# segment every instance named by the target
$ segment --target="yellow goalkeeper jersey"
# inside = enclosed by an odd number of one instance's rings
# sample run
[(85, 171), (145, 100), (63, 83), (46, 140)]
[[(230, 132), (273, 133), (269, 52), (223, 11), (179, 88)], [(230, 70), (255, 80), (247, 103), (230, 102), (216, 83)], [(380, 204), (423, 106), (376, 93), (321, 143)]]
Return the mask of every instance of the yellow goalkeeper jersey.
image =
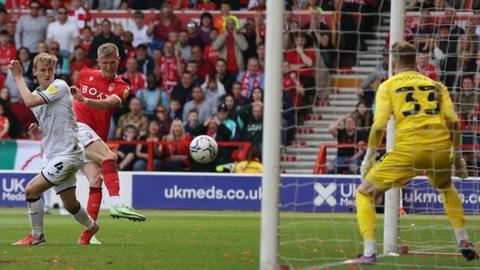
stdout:
[[(395, 119), (395, 147), (404, 146), (413, 146), (417, 147), (428, 146), (435, 146), (439, 143), (449, 143), (450, 139), (450, 134), (447, 125), (447, 120), (456, 120), (457, 116), (454, 110), (454, 107), (446, 87), (442, 84), (432, 80), (428, 77), (416, 71), (404, 71), (393, 76), (381, 84), (378, 89), (376, 96), (376, 104), (373, 128), (385, 128), (392, 114)], [(379, 138), (369, 138), (369, 143), (378, 142)]]

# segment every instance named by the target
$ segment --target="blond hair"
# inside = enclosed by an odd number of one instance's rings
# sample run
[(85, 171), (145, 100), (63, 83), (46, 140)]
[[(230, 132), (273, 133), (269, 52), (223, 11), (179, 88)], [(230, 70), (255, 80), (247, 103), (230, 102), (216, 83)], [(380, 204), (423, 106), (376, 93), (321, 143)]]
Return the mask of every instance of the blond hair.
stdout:
[(401, 41), (394, 44), (393, 43), (392, 51), (393, 59), (400, 65), (406, 67), (415, 67), (416, 65), (416, 50), (415, 46), (405, 41)]
[(40, 53), (34, 57), (33, 62), (33, 69), (36, 69), (38, 63), (43, 63), (46, 65), (53, 65), (53, 67), (55, 67), (57, 62), (57, 57), (51, 54), (47, 53)]
[(97, 56), (100, 60), (100, 58), (115, 57), (119, 57), (119, 52), (118, 48), (115, 44), (111, 43), (104, 43), (106, 44), (102, 44), (97, 50)]

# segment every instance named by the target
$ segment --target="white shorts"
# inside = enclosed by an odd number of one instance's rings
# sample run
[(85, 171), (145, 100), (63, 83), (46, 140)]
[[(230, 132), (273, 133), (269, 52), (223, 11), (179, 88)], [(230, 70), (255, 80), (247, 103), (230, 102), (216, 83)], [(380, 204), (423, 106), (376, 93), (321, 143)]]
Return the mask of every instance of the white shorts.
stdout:
[[(78, 133), (80, 142), (84, 148), (85, 148), (92, 143), (99, 140), (102, 140), (98, 134), (89, 126), (83, 123), (79, 122), (78, 123), (79, 131)], [(86, 158), (85, 157), (84, 163), (88, 163), (95, 162)]]
[(41, 173), (44, 178), (54, 186), (53, 187), (57, 194), (68, 189), (76, 187), (76, 174), (83, 164), (83, 153), (81, 154), (73, 155), (57, 156), (49, 159), (46, 165), (42, 170)]

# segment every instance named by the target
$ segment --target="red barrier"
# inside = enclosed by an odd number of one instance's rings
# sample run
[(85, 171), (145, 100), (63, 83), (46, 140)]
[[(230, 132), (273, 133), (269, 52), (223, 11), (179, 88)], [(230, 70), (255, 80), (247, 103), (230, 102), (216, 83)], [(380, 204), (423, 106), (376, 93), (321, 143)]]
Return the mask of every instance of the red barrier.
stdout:
[[(147, 171), (154, 171), (154, 167), (153, 163), (154, 157), (154, 147), (158, 147), (160, 145), (175, 145), (179, 142), (165, 141), (159, 141), (155, 142), (151, 141), (130, 141), (114, 140), (110, 140), (106, 143), (112, 151), (116, 150), (119, 145), (147, 145), (147, 157), (148, 155), (147, 164)], [(232, 152), (232, 160), (237, 161), (246, 160), (251, 144), (250, 142), (240, 141), (217, 141), (218, 147), (234, 147), (238, 148)]]

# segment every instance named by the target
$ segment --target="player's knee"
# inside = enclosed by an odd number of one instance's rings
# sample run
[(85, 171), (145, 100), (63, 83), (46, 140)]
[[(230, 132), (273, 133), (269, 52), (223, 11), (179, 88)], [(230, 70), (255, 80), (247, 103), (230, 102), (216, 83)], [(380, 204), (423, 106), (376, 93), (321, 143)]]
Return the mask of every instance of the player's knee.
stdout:
[(34, 187), (31, 185), (29, 184), (26, 186), (25, 193), (26, 200), (30, 200), (39, 198), (41, 196), (41, 192), (36, 191)]
[(80, 206), (80, 203), (76, 200), (70, 201), (72, 200), (62, 200), (64, 208), (70, 213), (73, 214), (75, 214), (78, 210)]
[(365, 181), (357, 188), (356, 192), (362, 194), (366, 196), (373, 197), (375, 194), (375, 188), (369, 182)]
[(109, 150), (109, 151), (105, 153), (105, 154), (102, 158), (102, 163), (108, 160), (114, 160), (116, 163), (117, 159), (117, 155), (113, 152)]
[(36, 193), (32, 188), (29, 188), (28, 185), (25, 191), (25, 194), (26, 200), (31, 200), (36, 199), (40, 197), (40, 195), (37, 191)]
[(435, 183), (435, 188), (439, 190), (443, 190), (451, 188), (452, 184), (452, 182), (450, 181), (443, 181), (439, 183)]
[(96, 173), (96, 174), (91, 176), (89, 179), (89, 181), (90, 187), (94, 187), (97, 188), (101, 187), (103, 182), (103, 178), (101, 174), (100, 173)]

